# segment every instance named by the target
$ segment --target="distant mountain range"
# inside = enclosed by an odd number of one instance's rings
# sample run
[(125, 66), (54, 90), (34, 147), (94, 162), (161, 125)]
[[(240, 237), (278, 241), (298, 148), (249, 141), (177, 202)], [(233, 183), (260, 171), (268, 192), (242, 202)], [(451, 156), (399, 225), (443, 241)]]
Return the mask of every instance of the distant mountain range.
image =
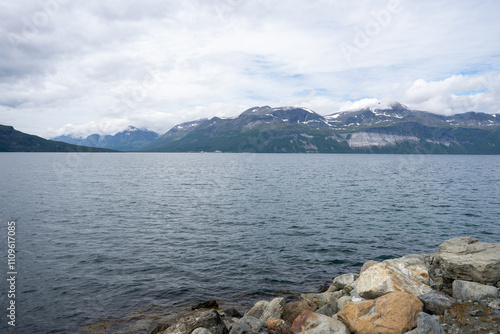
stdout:
[[(335, 113), (327, 116), (322, 116), (307, 108), (291, 107), (272, 108), (268, 106), (250, 108), (236, 117), (228, 118), (215, 117), (178, 124), (161, 136), (155, 132), (136, 128), (132, 126), (112, 136), (94, 134), (84, 138), (67, 135), (56, 137), (52, 141), (22, 133), (7, 126), (0, 126), (0, 151), (67, 151), (88, 150), (102, 148), (124, 151), (163, 152), (215, 152), (318, 153), (390, 153), (405, 154), (412, 153), (435, 154), (500, 154), (500, 115), (471, 112), (449, 116), (443, 116), (423, 111), (411, 110), (397, 102), (389, 108), (379, 109), (373, 108)], [(89, 146), (84, 148), (75, 145)]]
[(112, 152), (108, 149), (87, 147), (69, 144), (63, 142), (47, 140), (37, 136), (27, 134), (16, 130), (11, 126), (0, 125), (0, 152)]
[(250, 108), (234, 118), (214, 117), (208, 120), (201, 120), (179, 124), (158, 139), (141, 148), (142, 151), (169, 152), (216, 152), (265, 152), (288, 153), (298, 152), (311, 153), (431, 153), (456, 154), (500, 154), (500, 114), (495, 115), (472, 112), (450, 116), (444, 116), (422, 111), (411, 110), (397, 103), (386, 109), (365, 109), (322, 116), (307, 108), (287, 107), (272, 108), (268, 106)]
[(93, 147), (98, 147), (121, 151), (135, 151), (159, 138), (159, 134), (149, 130), (139, 129), (130, 125), (128, 128), (114, 135), (105, 135), (93, 134), (86, 137), (85, 138), (71, 135), (64, 135), (53, 138), (50, 140), (60, 141), (72, 144)]

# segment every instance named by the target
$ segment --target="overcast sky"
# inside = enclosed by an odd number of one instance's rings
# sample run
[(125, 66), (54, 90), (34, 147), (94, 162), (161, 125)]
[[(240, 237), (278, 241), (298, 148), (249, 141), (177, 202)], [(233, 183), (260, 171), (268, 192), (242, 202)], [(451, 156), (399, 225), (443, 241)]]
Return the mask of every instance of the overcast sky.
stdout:
[(399, 101), (411, 108), (445, 114), (473, 111), (500, 113), (500, 19), (500, 1), (420, 0), (181, 0), (95, 0), (80, 1), (58, 0), (0, 0), (0, 124), (11, 125), (18, 130), (47, 138), (66, 133), (85, 135), (93, 133), (113, 134), (131, 125), (164, 133), (177, 123), (211, 116), (235, 116), (253, 106), (304, 106), (324, 115), (344, 110)]

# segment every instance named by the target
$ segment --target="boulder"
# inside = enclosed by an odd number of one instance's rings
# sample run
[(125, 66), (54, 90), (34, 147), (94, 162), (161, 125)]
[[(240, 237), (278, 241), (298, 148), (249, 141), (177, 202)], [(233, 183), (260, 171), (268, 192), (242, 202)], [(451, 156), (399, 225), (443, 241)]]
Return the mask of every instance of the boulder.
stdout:
[(258, 301), (251, 309), (244, 314), (245, 318), (246, 316), (253, 317), (259, 319), (262, 315), (268, 306), (269, 305), (269, 301), (267, 301), (261, 300), (263, 301)]
[(327, 304), (316, 310), (316, 313), (328, 316), (329, 317), (331, 317), (338, 312), (338, 308), (337, 304)]
[(376, 298), (395, 291), (405, 291), (416, 296), (433, 291), (430, 287), (416, 280), (413, 276), (409, 276), (395, 268), (385, 263), (380, 263), (372, 266), (361, 274), (357, 281), (356, 290), (360, 297), (368, 299)]
[(206, 300), (208, 301), (201, 302), (192, 306), (191, 309), (192, 310), (203, 309), (218, 308), (218, 304), (216, 300)]
[(440, 293), (436, 291), (431, 291), (433, 292), (427, 293), (417, 297), (423, 302), (424, 306), (424, 311), (431, 314), (439, 315), (443, 315), (446, 310), (451, 308), (455, 302), (454, 299), (444, 294)]
[(356, 280), (357, 280), (359, 276), (358, 274), (350, 273), (348, 274), (344, 274), (337, 277), (333, 280), (333, 284), (338, 290), (342, 289), (346, 286), (351, 284)]
[(319, 307), (321, 307), (327, 304), (336, 304), (337, 299), (344, 295), (344, 291), (339, 291), (335, 292), (312, 293), (300, 294), (300, 299), (304, 301), (313, 302)]
[(191, 332), (191, 334), (211, 334), (211, 333), (208, 329), (201, 327), (200, 327), (196, 329)]
[(227, 334), (228, 331), (221, 317), (217, 311), (212, 309), (213, 310), (199, 310), (191, 312), (186, 315), (180, 317), (166, 329), (159, 333), (166, 334), (191, 334), (195, 329), (200, 328), (204, 328), (208, 330), (211, 334)]
[(422, 312), (423, 306), (422, 302), (415, 296), (409, 293), (402, 291), (395, 291), (387, 294), (374, 300), (369, 300), (347, 304), (342, 310), (337, 313), (338, 318), (348, 327), (349, 331), (359, 334), (372, 334), (370, 333), (388, 334), (403, 333), (412, 329), (417, 325), (417, 318), (419, 313)]
[(274, 332), (278, 334), (291, 334), (291, 326), (285, 323), (285, 321), (281, 319), (277, 318), (270, 318), (266, 320), (266, 322), (268, 331), (270, 331)]
[(317, 305), (313, 302), (307, 301), (294, 301), (286, 304), (283, 313), (282, 318), (285, 322), (291, 326), (296, 317), (301, 314), (305, 310), (313, 312), (318, 309)]
[(343, 296), (345, 297), (341, 297), (337, 302), (338, 309), (341, 310), (349, 303), (352, 302), (352, 298), (349, 296)]
[(324, 315), (315, 313), (308, 311), (304, 311), (294, 320), (292, 327), (292, 332), (295, 334), (349, 334), (349, 332), (345, 325), (340, 321)]
[(444, 278), (455, 280), (462, 280), (482, 283), (483, 284), (494, 284), (500, 280), (500, 243), (490, 243), (480, 242), (476, 239), (471, 237), (460, 237), (448, 240), (439, 246), (438, 251), (437, 258), (440, 264)]
[(400, 258), (384, 260), (383, 263), (386, 263), (402, 272), (403, 273), (408, 276), (412, 276), (422, 283), (430, 286), (429, 273), (428, 268), (426, 262), (426, 258), (429, 255), (415, 254), (407, 255)]
[(270, 318), (281, 318), (286, 303), (284, 298), (280, 297), (276, 298), (275, 298), (270, 302), (269, 302), (266, 308), (262, 314), (259, 319), (263, 321), (265, 321)]
[(478, 283), (459, 280), (455, 280), (452, 285), (453, 293), (453, 298), (464, 301), (479, 301), (484, 300), (488, 298), (497, 298), (498, 294), (498, 288), (491, 286), (485, 285)]
[(445, 334), (445, 333), (442, 327), (434, 317), (426, 313), (422, 312), (418, 315), (417, 322), (417, 329), (416, 333), (419, 334)]
[(254, 317), (250, 316), (245, 316), (236, 322), (235, 322), (229, 334), (268, 334), (267, 324), (264, 322)]
[(379, 262), (372, 260), (368, 260), (370, 261), (365, 262), (362, 267), (360, 271), (360, 275), (362, 273), (372, 266), (379, 263)]
[(233, 307), (228, 307), (230, 308), (224, 308), (223, 311), (226, 316), (234, 318), (239, 318), (243, 317), (240, 312)]

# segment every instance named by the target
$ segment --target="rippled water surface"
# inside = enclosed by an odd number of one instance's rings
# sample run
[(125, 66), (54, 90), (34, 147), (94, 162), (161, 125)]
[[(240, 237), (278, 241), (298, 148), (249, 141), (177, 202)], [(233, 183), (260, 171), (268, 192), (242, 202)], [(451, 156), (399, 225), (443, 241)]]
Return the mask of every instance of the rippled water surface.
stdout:
[[(1, 234), (2, 276), (7, 272), (6, 245), (7, 221), (17, 220), (17, 329), (30, 333), (67, 333), (80, 331), (82, 325), (96, 320), (122, 316), (146, 305), (178, 306), (214, 297), (243, 308), (256, 300), (311, 291), (340, 273), (358, 271), (363, 262), (370, 259), (380, 260), (412, 253), (432, 253), (447, 238), (470, 234), (483, 241), (498, 242), (500, 233), (500, 156), (349, 155), (199, 154), (95, 154), (3, 153), (0, 157), (1, 184), (0, 203)], [(0, 309), (7, 308), (6, 280), (2, 279)], [(8, 332), (6, 311), (1, 311), (0, 333)]]

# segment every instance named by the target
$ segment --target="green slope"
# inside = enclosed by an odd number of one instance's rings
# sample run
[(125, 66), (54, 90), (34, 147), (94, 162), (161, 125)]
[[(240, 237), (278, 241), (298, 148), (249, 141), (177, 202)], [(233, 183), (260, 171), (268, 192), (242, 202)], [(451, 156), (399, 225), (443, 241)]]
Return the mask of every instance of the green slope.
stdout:
[(108, 149), (94, 148), (69, 144), (61, 142), (48, 140), (37, 136), (27, 134), (16, 130), (11, 126), (0, 125), (0, 152), (115, 152)]

